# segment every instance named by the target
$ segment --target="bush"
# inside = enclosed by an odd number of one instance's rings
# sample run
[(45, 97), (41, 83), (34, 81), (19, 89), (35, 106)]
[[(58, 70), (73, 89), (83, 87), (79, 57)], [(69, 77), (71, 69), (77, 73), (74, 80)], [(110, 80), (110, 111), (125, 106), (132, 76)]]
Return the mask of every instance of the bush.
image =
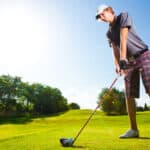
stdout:
[(144, 111), (144, 108), (141, 106), (137, 106), (136, 109), (136, 111)]
[(80, 106), (76, 103), (70, 103), (69, 106), (70, 109), (80, 109)]
[(106, 115), (122, 115), (127, 114), (126, 109), (125, 96), (123, 91), (120, 91), (114, 88), (108, 93), (110, 94), (106, 94), (106, 92), (109, 90), (106, 88), (104, 89), (103, 89), (101, 93), (99, 95), (99, 99), (98, 103), (100, 103), (101, 100), (102, 103), (100, 109), (105, 112)]

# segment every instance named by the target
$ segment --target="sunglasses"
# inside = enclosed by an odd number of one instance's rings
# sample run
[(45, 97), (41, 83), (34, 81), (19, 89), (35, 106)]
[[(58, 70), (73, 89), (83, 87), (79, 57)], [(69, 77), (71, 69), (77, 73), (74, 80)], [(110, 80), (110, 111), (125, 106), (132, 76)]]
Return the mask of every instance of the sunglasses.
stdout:
[(97, 16), (96, 14), (96, 20), (100, 19), (101, 17), (99, 13)]

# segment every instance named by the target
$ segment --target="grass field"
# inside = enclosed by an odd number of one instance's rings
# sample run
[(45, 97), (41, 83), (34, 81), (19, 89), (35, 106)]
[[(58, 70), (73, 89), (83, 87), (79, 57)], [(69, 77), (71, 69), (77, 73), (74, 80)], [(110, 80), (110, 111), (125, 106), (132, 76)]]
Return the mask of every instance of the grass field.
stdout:
[(59, 140), (62, 137), (68, 137), (66, 138), (74, 137), (90, 114), (92, 110), (73, 110), (65, 113), (54, 116), (34, 118), (24, 117), (20, 118), (8, 119), (0, 118), (0, 150), (66, 150), (64, 149), (71, 150), (130, 150), (150, 150), (150, 112), (137, 112), (137, 119), (140, 131), (140, 138), (136, 139), (119, 139), (118, 136), (128, 129), (128, 120), (127, 116), (106, 116), (102, 114), (99, 110), (93, 117), (82, 133), (77, 140), (73, 147), (65, 148), (60, 145)]

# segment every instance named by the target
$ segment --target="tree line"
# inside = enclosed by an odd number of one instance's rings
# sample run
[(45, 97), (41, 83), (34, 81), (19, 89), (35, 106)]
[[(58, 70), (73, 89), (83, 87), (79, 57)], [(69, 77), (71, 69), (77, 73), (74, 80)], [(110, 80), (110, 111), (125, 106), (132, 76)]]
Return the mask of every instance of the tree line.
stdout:
[(3, 75), (1, 76), (0, 77), (0, 115), (15, 114), (23, 114), (27, 112), (28, 113), (41, 114), (47, 114), (60, 112), (65, 111), (69, 109), (69, 104), (68, 106), (67, 100), (62, 94), (60, 90), (57, 88), (53, 88), (49, 86), (38, 83), (29, 84), (28, 82), (23, 82), (20, 77), (15, 77), (8, 75)]
[[(75, 103), (68, 104), (67, 99), (62, 95), (61, 91), (57, 88), (53, 88), (47, 85), (45, 85), (38, 83), (29, 84), (28, 82), (23, 82), (20, 77), (15, 76), (15, 77), (8, 75), (4, 75), (0, 76), (0, 116), (7, 115), (22, 115), (26, 113), (33, 114), (49, 114), (61, 112), (66, 111), (70, 109), (80, 109), (79, 105)], [(104, 88), (101, 92), (98, 97), (99, 101), (97, 102), (99, 103), (101, 99), (103, 101), (101, 106), (100, 109), (106, 113), (108, 115), (116, 114), (119, 115), (127, 114), (126, 110), (125, 101), (125, 96), (123, 91), (120, 91), (115, 88), (113, 88), (109, 94), (104, 97), (103, 97), (108, 89), (109, 88)], [(137, 107), (137, 111), (141, 111), (150, 110), (150, 107), (145, 104), (144, 107), (138, 106)]]

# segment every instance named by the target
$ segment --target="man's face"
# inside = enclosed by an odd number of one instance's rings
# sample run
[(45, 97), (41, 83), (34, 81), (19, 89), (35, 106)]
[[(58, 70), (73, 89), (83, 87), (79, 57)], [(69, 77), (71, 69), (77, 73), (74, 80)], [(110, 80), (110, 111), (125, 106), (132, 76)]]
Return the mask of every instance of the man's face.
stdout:
[(112, 16), (113, 16), (111, 12), (110, 11), (104, 10), (103, 12), (99, 14), (99, 19), (102, 21), (110, 23), (112, 20)]

